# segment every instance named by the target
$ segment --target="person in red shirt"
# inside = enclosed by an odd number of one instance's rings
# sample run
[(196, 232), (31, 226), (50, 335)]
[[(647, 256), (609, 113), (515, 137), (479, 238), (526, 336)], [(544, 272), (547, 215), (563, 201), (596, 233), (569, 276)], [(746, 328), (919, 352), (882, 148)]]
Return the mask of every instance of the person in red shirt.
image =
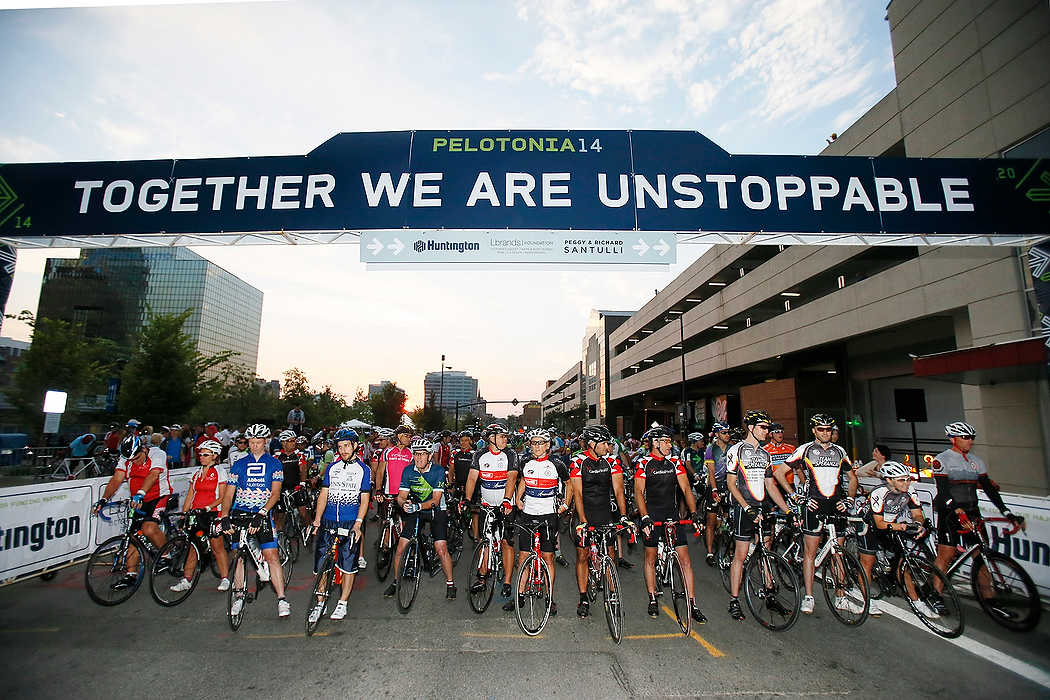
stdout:
[[(198, 455), (201, 465), (197, 472), (192, 476), (186, 498), (187, 510), (202, 510), (206, 513), (198, 518), (199, 526), (206, 532), (212, 532), (212, 521), (217, 517), (221, 517), (222, 497), (228, 475), (219, 462), (222, 450), (221, 443), (213, 440), (206, 440), (197, 447)], [(227, 591), (231, 585), (228, 576), (228, 560), (224, 540), (221, 534), (210, 538), (210, 544), (221, 578), (217, 591)], [(191, 589), (193, 576), (197, 563), (196, 549), (190, 548), (184, 571), (184, 577), (170, 588), (174, 591), (184, 591)]]
[(770, 455), (775, 480), (784, 493), (785, 497), (790, 496), (794, 490), (794, 471), (791, 467), (786, 465), (786, 461), (795, 450), (796, 446), (786, 443), (784, 439), (785, 432), (783, 425), (775, 422), (770, 425), (769, 440), (764, 444), (762, 449)]
[(197, 437), (194, 444), (194, 452), (197, 457), (198, 464), (200, 463), (199, 454), (200, 446), (206, 441), (212, 440), (217, 441), (216, 436), (218, 432), (218, 424), (214, 422), (207, 422), (204, 427), (204, 432)]

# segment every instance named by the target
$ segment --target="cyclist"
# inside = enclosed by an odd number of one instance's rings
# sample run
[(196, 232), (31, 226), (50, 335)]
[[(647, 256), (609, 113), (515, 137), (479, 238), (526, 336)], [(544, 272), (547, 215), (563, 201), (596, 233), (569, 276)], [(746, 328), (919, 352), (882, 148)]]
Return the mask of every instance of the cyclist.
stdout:
[(392, 501), (398, 496), (403, 470), (414, 460), (410, 447), (413, 434), (412, 428), (402, 425), (393, 430), (394, 443), (380, 454), (375, 480), (377, 504), (381, 504), (388, 499)]
[[(924, 516), (920, 502), (911, 487), (912, 475), (908, 468), (896, 461), (885, 461), (880, 472), (886, 484), (876, 487), (869, 496), (870, 510), (868, 514), (869, 527), (865, 535), (858, 537), (858, 550), (860, 562), (870, 582), (878, 549), (892, 551), (896, 560), (904, 554), (897, 546), (896, 542), (888, 536), (888, 531), (901, 531), (918, 540), (925, 538), (933, 524)], [(913, 585), (908, 581), (908, 593), (923, 616), (932, 619), (939, 615), (916, 596)], [(878, 617), (884, 613), (876, 598), (869, 601), (869, 614)]]
[(239, 460), (248, 455), (248, 441), (242, 432), (234, 437), (230, 450), (228, 451), (226, 463), (229, 468)]
[[(290, 604), (286, 601), (282, 567), (279, 560), (272, 509), (279, 500), (283, 481), (282, 463), (267, 452), (267, 444), (272, 435), (270, 429), (261, 423), (247, 427), (244, 434), (248, 440), (249, 454), (239, 460), (231, 467), (223, 500), (222, 513), (231, 515), (235, 512), (254, 513), (248, 533), (256, 537), (264, 560), (264, 566), (259, 572), (261, 580), (270, 580), (278, 599), (278, 617), (285, 618), (291, 614)], [(239, 599), (234, 601), (231, 613), (235, 616), (239, 614), (244, 601)], [(232, 536), (233, 532), (228, 516), (223, 519), (222, 529)]]
[(688, 530), (677, 522), (680, 518), (680, 493), (684, 498), (690, 517), (698, 528), (700, 516), (696, 511), (696, 503), (684, 468), (678, 459), (670, 456), (672, 449), (672, 432), (658, 424), (643, 435), (643, 441), (648, 439), (652, 445), (650, 454), (638, 460), (634, 479), (635, 501), (640, 513), (645, 548), (644, 577), (649, 597), (647, 612), (652, 617), (657, 617), (659, 608), (656, 597), (655, 567), (658, 542), (662, 534), (652, 522), (676, 523), (676, 551), (682, 567), (693, 620), (702, 625), (707, 620), (696, 605), (692, 568), (687, 543)]
[(773, 473), (778, 486), (786, 496), (791, 494), (794, 490), (794, 472), (789, 466), (785, 466), (785, 462), (795, 450), (796, 446), (786, 443), (784, 437), (784, 425), (774, 422), (770, 424), (768, 442), (762, 447), (771, 457)]
[[(587, 589), (589, 550), (583, 546), (588, 526), (607, 525), (613, 523), (613, 512), (609, 507), (610, 500), (615, 499), (619, 514), (619, 523), (625, 528), (630, 526), (626, 511), (623, 471), (618, 460), (611, 459), (612, 437), (607, 427), (598, 425), (584, 427), (580, 438), (585, 450), (573, 458), (569, 472), (569, 479), (574, 498), (575, 506), (580, 522), (576, 529), (576, 574), (580, 597), (577, 612), (578, 617), (587, 617), (590, 611)], [(610, 546), (609, 555), (614, 561), (616, 557)]]
[[(503, 531), (504, 539), (501, 548), (504, 572), (504, 579), (501, 591), (501, 598), (508, 600), (513, 608), (510, 583), (513, 572), (513, 531), (510, 518), (514, 503), (519, 471), (518, 455), (507, 447), (509, 432), (505, 426), (495, 423), (486, 428), (486, 448), (475, 451), (466, 484), (464, 505), (474, 499), (476, 489), (480, 489), (480, 501), (482, 505), (493, 507), (502, 504)], [(472, 589), (484, 590), (484, 579), (472, 583)], [(481, 576), (486, 576), (488, 571), (480, 571)]]
[[(981, 518), (978, 505), (977, 486), (981, 487), (989, 499), (1010, 522), (1024, 527), (1024, 519), (1013, 514), (1006, 506), (995, 483), (989, 478), (984, 460), (970, 452), (977, 433), (973, 425), (960, 421), (945, 425), (945, 434), (952, 446), (933, 459), (932, 470), (937, 489), (933, 507), (937, 516), (937, 554), (935, 565), (944, 572), (957, 555), (957, 546), (962, 538), (967, 546), (973, 543), (972, 535), (960, 535), (959, 530), (963, 528), (959, 516), (964, 516), (974, 523)], [(995, 595), (990, 583), (987, 567), (982, 567), (979, 577), (979, 583), (989, 599)], [(1010, 610), (992, 605), (993, 612), (1005, 618), (1016, 617)], [(944, 614), (943, 604), (936, 600), (934, 604), (940, 614)]]
[[(750, 545), (756, 534), (761, 534), (764, 504), (768, 496), (783, 513), (791, 513), (780, 493), (773, 476), (771, 455), (760, 446), (769, 433), (771, 422), (770, 416), (764, 410), (747, 410), (743, 422), (747, 434), (743, 440), (730, 447), (726, 455), (727, 485), (733, 501), (730, 517), (731, 528), (735, 541), (734, 557), (730, 571), (731, 596), (728, 608), (729, 615), (740, 622), (745, 619), (739, 601), (739, 593), (744, 563), (748, 555)], [(788, 613), (773, 596), (767, 596), (767, 604), (771, 609), (784, 614)], [(766, 547), (771, 545), (771, 529), (764, 533)]]
[[(404, 512), (402, 535), (399, 539), (394, 561), (394, 582), (384, 592), (384, 596), (391, 597), (396, 593), (396, 582), (401, 574), (399, 570), (401, 557), (409, 543), (406, 533), (416, 532), (417, 520), (429, 521), (435, 550), (446, 578), (446, 600), (455, 600), (457, 592), (453, 576), (452, 564), (447, 545), (448, 516), (443, 496), (445, 487), (445, 471), (431, 460), (432, 442), (419, 436), (410, 443), (414, 461), (404, 469), (397, 498), (397, 502)], [(414, 572), (418, 576), (423, 572)]]
[[(360, 441), (357, 432), (350, 428), (341, 428), (332, 436), (339, 456), (324, 473), (312, 527), (318, 532), (315, 552), (314, 573), (318, 574), (323, 559), (332, 546), (336, 528), (352, 529), (356, 537), (352, 546), (348, 537), (341, 542), (337, 555), (336, 567), (343, 573), (339, 600), (330, 617), (334, 621), (346, 617), (348, 599), (352, 590), (355, 575), (359, 569), (358, 554), (363, 537), (363, 517), (367, 511), (371, 486), (371, 470), (357, 454)], [(311, 623), (317, 622), (323, 612), (323, 601), (318, 601), (310, 612), (309, 619)]]
[[(298, 437), (294, 431), (287, 429), (277, 435), (282, 448), (273, 455), (282, 463), (284, 478), (282, 485), (282, 490), (292, 495), (294, 505), (298, 508), (300, 516), (300, 522), (304, 523), (309, 522), (308, 506), (309, 498), (306, 492), (301, 489), (307, 472), (306, 455), (298, 449)], [(278, 501), (275, 512), (275, 518), (278, 530), (283, 530), (285, 514), (283, 502)]]
[[(623, 479), (623, 490), (626, 508), (620, 508), (611, 490), (609, 494), (609, 513), (620, 512), (627, 513), (630, 505), (627, 499), (629, 493), (633, 496), (633, 482), (631, 478), (633, 471), (630, 466), (625, 453), (621, 452), (619, 456), (616, 455), (616, 440), (613, 436), (610, 450), (605, 459), (614, 471), (618, 470)], [(616, 549), (619, 556), (613, 557), (618, 567), (627, 570), (632, 569), (634, 565), (623, 556), (624, 549), (623, 534), (619, 532), (616, 536)], [(569, 489), (566, 503), (573, 512), (576, 507), (576, 494), (573, 489)], [(586, 427), (579, 437), (581, 445), (586, 446), (586, 440), (583, 436)], [(559, 550), (556, 554), (555, 561), (563, 566)], [(582, 454), (586, 450), (582, 449), (574, 454), (573, 458)]]
[[(198, 455), (202, 465), (191, 478), (186, 498), (187, 510), (202, 510), (206, 512), (198, 521), (204, 532), (211, 533), (214, 515), (221, 515), (222, 497), (228, 475), (219, 461), (223, 445), (217, 441), (209, 440), (202, 443), (198, 448)], [(217, 590), (226, 591), (230, 586), (228, 575), (228, 562), (224, 539), (221, 535), (209, 538), (211, 550), (221, 577)], [(189, 590), (197, 563), (196, 549), (190, 548), (184, 571), (184, 577), (169, 588), (177, 592)]]
[[(551, 433), (540, 428), (530, 431), (527, 437), (531, 454), (523, 458), (516, 490), (522, 525), (539, 529), (541, 555), (550, 573), (552, 596), (555, 582), (554, 562), (557, 538), (559, 534), (558, 516), (566, 510), (564, 503), (558, 503), (559, 489), (569, 480), (569, 471), (561, 460), (552, 456), (550, 452), (552, 442)], [(531, 533), (521, 529), (518, 540), (519, 566), (531, 552), (533, 546)], [(512, 598), (502, 607), (506, 611), (514, 611), (514, 602)], [(551, 600), (550, 616), (557, 615), (557, 603)], [(523, 577), (522, 586), (526, 583)]]
[(687, 435), (687, 444), (681, 455), (681, 460), (691, 484), (695, 485), (701, 496), (705, 490), (701, 487), (706, 483), (704, 477), (705, 451), (703, 444), (704, 438), (702, 432), (692, 432)]
[[(141, 522), (142, 533), (159, 549), (166, 543), (166, 537), (159, 527), (160, 519), (166, 508), (172, 490), (165, 452), (156, 447), (152, 447), (146, 437), (130, 432), (122, 440), (119, 447), (120, 456), (112, 476), (104, 489), (101, 499), (93, 507), (92, 513), (96, 515), (126, 480), (132, 495), (131, 501), (137, 511), (141, 511), (143, 515), (135, 514), (135, 523)], [(130, 548), (128, 553), (126, 574), (111, 586), (115, 590), (120, 590), (136, 583), (139, 561), (138, 548)]]
[[(801, 612), (812, 615), (814, 608), (813, 588), (815, 561), (822, 534), (822, 524), (818, 515), (846, 515), (853, 507), (858, 485), (858, 480), (846, 451), (830, 439), (835, 426), (835, 419), (828, 414), (818, 413), (810, 418), (811, 429), (815, 439), (800, 446), (789, 456), (785, 463), (796, 472), (796, 480), (804, 477), (808, 488), (808, 499), (803, 509), (804, 556), (803, 563), (803, 575), (806, 593), (801, 603)], [(845, 596), (839, 596), (835, 603), (838, 608), (858, 615), (864, 609)], [(847, 494), (843, 494), (842, 479), (844, 473), (848, 479)], [(844, 542), (844, 537), (840, 537), (840, 544)]]
[[(474, 456), (473, 442), (469, 432), (465, 431), (458, 434), (459, 447), (453, 450), (451, 458), (451, 465), (448, 473), (452, 478), (453, 489), (461, 501), (465, 501), (466, 486)], [(472, 538), (476, 541), (478, 534), (478, 517), (476, 513), (472, 515), (471, 532)]]
[(707, 550), (706, 563), (710, 566), (714, 566), (715, 562), (714, 545), (714, 537), (718, 524), (718, 508), (723, 499), (728, 493), (726, 470), (726, 454), (729, 448), (730, 430), (729, 424), (717, 421), (713, 425), (713, 438), (711, 444), (706, 448), (704, 460), (709, 498), (707, 504), (705, 536), (705, 542)]

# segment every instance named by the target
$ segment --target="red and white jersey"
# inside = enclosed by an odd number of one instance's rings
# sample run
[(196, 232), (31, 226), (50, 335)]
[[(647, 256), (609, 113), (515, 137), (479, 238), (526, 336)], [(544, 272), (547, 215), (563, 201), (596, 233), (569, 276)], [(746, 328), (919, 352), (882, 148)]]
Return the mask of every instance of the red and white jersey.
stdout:
[[(220, 466), (202, 467), (191, 477), (190, 485), (194, 492), (193, 502), (188, 506), (192, 509), (205, 508), (219, 499), (221, 491), (227, 480), (227, 472)], [(208, 510), (218, 510), (217, 506)]]
[(169, 472), (167, 466), (167, 456), (165, 452), (157, 447), (150, 447), (147, 454), (147, 458), (143, 463), (138, 464), (128, 459), (121, 459), (115, 470), (125, 473), (132, 496), (141, 489), (144, 482), (149, 474), (154, 471), (160, 471), (156, 482), (144, 496), (144, 500), (152, 500), (172, 494), (172, 489)]
[(569, 471), (560, 459), (545, 456), (544, 458), (528, 457), (520, 469), (520, 477), (524, 482), (525, 486), (523, 497), (522, 511), (527, 515), (548, 515), (556, 512), (556, 502), (562, 483), (569, 479)]

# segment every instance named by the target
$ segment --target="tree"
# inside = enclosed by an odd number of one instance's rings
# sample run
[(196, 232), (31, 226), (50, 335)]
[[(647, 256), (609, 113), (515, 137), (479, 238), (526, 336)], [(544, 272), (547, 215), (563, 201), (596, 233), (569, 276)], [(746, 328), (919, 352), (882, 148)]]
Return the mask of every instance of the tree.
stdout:
[(182, 329), (192, 312), (191, 308), (179, 314), (150, 314), (140, 333), (133, 355), (123, 371), (118, 403), (121, 412), (126, 415), (134, 415), (148, 424), (158, 425), (174, 417), (190, 414), (202, 397), (223, 390), (223, 372), (208, 373), (226, 363), (238, 353), (227, 351), (213, 355), (205, 355), (198, 352), (191, 337)]
[(353, 403), (348, 407), (347, 414), (350, 419), (354, 418), (370, 424), (374, 423), (373, 409), (366, 392), (359, 387), (356, 392)]
[(375, 424), (380, 426), (395, 427), (400, 424), (401, 416), (405, 414), (406, 392), (397, 386), (396, 381), (383, 385), (381, 391), (369, 398)]
[(116, 345), (111, 340), (84, 337), (82, 325), (55, 319), (41, 318), (36, 320), (31, 312), (24, 311), (15, 317), (33, 327), (32, 345), (21, 356), (6, 396), (16, 408), (25, 422), (26, 431), (38, 436), (42, 432), (43, 414), (42, 408), (45, 392), (50, 389), (67, 391), (67, 412), (75, 414), (78, 402), (87, 394), (104, 393), (107, 379), (112, 374), (119, 359)]
[(272, 424), (280, 410), (277, 396), (266, 386), (258, 383), (254, 374), (246, 366), (233, 362), (226, 369), (222, 385), (214, 390), (205, 392), (192, 415), (194, 424), (210, 420), (241, 427), (254, 423)]

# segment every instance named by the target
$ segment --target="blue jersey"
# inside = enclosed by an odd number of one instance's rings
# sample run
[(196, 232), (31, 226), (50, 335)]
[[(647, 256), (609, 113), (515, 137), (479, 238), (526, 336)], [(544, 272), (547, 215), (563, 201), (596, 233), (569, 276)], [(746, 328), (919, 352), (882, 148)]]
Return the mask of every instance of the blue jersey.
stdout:
[(323, 516), (325, 520), (341, 523), (351, 523), (357, 519), (361, 500), (361, 493), (371, 490), (371, 469), (358, 458), (346, 463), (339, 459), (329, 466), (324, 475), (322, 486), (328, 489), (328, 498)]
[[(445, 470), (435, 464), (431, 463), (429, 469), (423, 473), (417, 471), (414, 462), (407, 465), (403, 470), (400, 489), (409, 491), (410, 499), (415, 503), (422, 503), (432, 498), (434, 491), (445, 491)], [(443, 496), (437, 509), (445, 511), (445, 504)]]
[(265, 454), (257, 459), (251, 453), (233, 463), (226, 483), (236, 487), (236, 493), (232, 508), (257, 513), (270, 499), (272, 483), (283, 483), (283, 464), (270, 454)]

